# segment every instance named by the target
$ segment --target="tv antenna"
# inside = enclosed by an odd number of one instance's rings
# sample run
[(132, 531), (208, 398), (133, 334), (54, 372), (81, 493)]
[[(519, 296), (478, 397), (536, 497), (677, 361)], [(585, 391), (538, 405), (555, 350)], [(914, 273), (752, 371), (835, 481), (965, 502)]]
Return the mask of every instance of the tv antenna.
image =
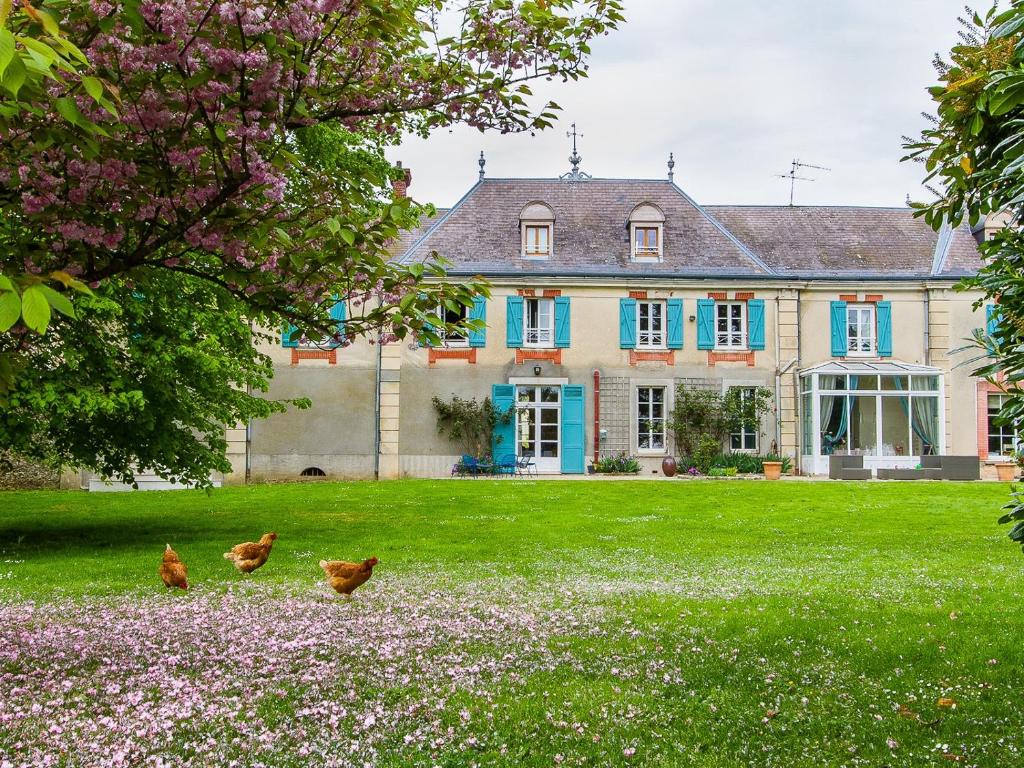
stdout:
[(790, 195), (789, 206), (794, 207), (794, 201), (795, 183), (797, 180), (811, 182), (815, 181), (815, 179), (797, 175), (800, 168), (808, 168), (826, 171), (832, 171), (829, 168), (801, 162), (799, 159), (794, 159), (791, 164), (791, 170), (785, 174), (776, 174), (776, 177), (790, 180)]

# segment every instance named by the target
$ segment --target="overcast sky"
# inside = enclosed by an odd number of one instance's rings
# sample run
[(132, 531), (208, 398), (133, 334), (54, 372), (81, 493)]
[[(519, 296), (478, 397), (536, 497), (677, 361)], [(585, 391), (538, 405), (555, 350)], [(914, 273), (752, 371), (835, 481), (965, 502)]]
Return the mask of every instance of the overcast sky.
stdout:
[(477, 156), (485, 151), (488, 175), (495, 177), (554, 177), (568, 170), (570, 143), (564, 134), (573, 120), (578, 124), (583, 170), (601, 177), (664, 178), (669, 151), (675, 152), (677, 183), (700, 203), (787, 204), (790, 184), (772, 175), (788, 172), (792, 158), (833, 169), (829, 172), (803, 169), (814, 182), (797, 182), (796, 204), (903, 205), (907, 194), (921, 200), (930, 198), (920, 185), (924, 170), (919, 164), (901, 163), (901, 135), (916, 135), (924, 125), (921, 110), (932, 110), (925, 89), (937, 80), (930, 63), (935, 51), (945, 54), (955, 42), (962, 0), (626, 0), (627, 24), (593, 46), (591, 77), (580, 82), (533, 88), (564, 107), (557, 127), (533, 136), (484, 133), (465, 128), (440, 131), (427, 140), (410, 139), (388, 154), (413, 170), (412, 197), (441, 206), (453, 205), (477, 179)]

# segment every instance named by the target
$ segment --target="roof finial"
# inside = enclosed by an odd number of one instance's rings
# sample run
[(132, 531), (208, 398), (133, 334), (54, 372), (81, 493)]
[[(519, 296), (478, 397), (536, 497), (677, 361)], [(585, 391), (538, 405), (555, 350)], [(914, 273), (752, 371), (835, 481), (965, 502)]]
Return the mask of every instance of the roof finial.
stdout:
[(567, 132), (566, 136), (572, 138), (573, 142), (572, 153), (568, 159), (572, 167), (569, 173), (563, 174), (560, 178), (565, 180), (574, 181), (579, 181), (591, 178), (590, 175), (580, 171), (579, 166), (583, 158), (577, 151), (577, 138), (583, 136), (583, 134), (578, 134), (575, 122), (571, 124), (572, 130)]
[(478, 162), (479, 168), (479, 180), (482, 181), (485, 177), (485, 166), (486, 162), (483, 150), (481, 150)]
[(675, 164), (674, 157), (674, 153), (670, 152), (669, 160), (667, 164), (668, 170), (668, 180), (670, 183), (674, 181), (674, 170)]

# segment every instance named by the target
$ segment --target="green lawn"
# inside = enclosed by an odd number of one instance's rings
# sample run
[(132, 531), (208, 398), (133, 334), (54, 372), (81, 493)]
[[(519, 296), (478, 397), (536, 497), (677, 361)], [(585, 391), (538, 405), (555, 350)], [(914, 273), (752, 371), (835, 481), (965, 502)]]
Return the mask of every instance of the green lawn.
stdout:
[[(1024, 558), (994, 522), (1008, 487), (982, 483), (872, 484), (722, 481), (639, 482), (411, 481), (388, 483), (318, 484), (145, 494), (0, 493), (0, 763), (58, 753), (66, 765), (94, 764), (122, 754), (123, 764), (175, 764), (386, 765), (1008, 766), (1024, 764), (1024, 650), (1020, 587)], [(375, 577), (348, 603), (332, 597), (320, 580), (319, 558), (359, 559), (379, 556)], [(280, 535), (267, 566), (248, 578), (234, 572), (221, 553), (268, 530)], [(166, 594), (155, 573), (165, 541), (172, 544), (189, 566), (191, 592)]]

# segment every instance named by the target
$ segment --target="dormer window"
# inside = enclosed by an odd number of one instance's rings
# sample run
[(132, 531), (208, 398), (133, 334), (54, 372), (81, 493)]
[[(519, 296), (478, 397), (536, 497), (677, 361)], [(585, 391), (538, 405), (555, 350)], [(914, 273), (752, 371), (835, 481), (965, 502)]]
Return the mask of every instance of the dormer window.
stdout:
[(656, 256), (660, 254), (659, 236), (660, 232), (659, 228), (655, 226), (640, 226), (634, 226), (634, 254), (638, 256)]
[(548, 259), (553, 253), (554, 212), (550, 207), (540, 201), (529, 204), (523, 208), (520, 215), (521, 237), (521, 253), (523, 258), (534, 259)]
[(527, 224), (523, 226), (525, 230), (524, 251), (524, 255), (528, 258), (545, 258), (550, 255), (551, 231), (551, 224)]
[(631, 259), (635, 261), (660, 261), (663, 256), (664, 215), (658, 207), (648, 203), (643, 203), (634, 208), (629, 218), (631, 249)]

